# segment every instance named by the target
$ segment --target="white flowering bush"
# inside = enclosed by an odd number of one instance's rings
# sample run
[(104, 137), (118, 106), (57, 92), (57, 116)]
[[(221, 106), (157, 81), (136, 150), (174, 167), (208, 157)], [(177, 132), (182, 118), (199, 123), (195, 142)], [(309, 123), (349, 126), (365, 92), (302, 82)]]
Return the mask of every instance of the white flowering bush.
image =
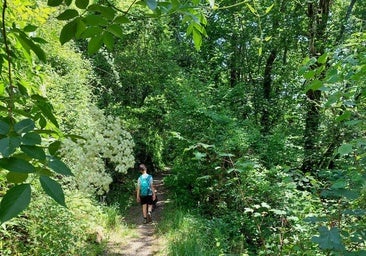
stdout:
[(105, 169), (105, 161), (107, 160), (115, 164), (115, 172), (126, 173), (129, 167), (133, 167), (134, 163), (133, 151), (134, 143), (131, 135), (123, 129), (121, 120), (117, 117), (105, 116), (103, 111), (94, 106), (90, 106), (88, 114), (80, 116), (79, 124), (84, 124), (77, 128), (83, 132), (79, 134), (85, 139), (79, 139), (76, 141), (69, 139), (65, 139), (61, 148), (61, 154), (64, 160), (73, 171), (75, 176), (73, 183), (81, 190), (90, 193), (94, 193), (101, 195), (109, 191), (109, 185), (112, 181), (112, 179)]
[(43, 78), (46, 96), (50, 99), (54, 108), (61, 130), (68, 134), (73, 134), (82, 137), (83, 139), (72, 140), (68, 138), (63, 139), (60, 153), (63, 160), (72, 171), (75, 176), (67, 179), (67, 184), (84, 192), (101, 195), (109, 191), (109, 186), (112, 181), (111, 174), (106, 172), (106, 162), (115, 164), (113, 171), (123, 173), (127, 172), (128, 168), (133, 167), (134, 163), (133, 149), (134, 145), (132, 137), (127, 131), (123, 129), (122, 121), (118, 117), (106, 116), (103, 111), (96, 106), (93, 96), (91, 84), (98, 83), (98, 78), (94, 75), (92, 65), (88, 59), (83, 58), (81, 54), (73, 51), (71, 44), (70, 47), (54, 47), (49, 49), (51, 65), (46, 67), (49, 75)]

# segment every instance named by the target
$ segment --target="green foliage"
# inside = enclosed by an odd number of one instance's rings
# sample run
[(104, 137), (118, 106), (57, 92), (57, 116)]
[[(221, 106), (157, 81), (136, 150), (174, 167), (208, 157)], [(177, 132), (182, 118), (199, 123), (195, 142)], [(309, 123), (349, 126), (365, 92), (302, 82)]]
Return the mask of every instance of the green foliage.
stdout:
[(104, 237), (110, 228), (116, 228), (119, 224), (120, 217), (115, 209), (111, 207), (100, 206), (97, 202), (80, 193), (67, 191), (67, 202), (69, 209), (58, 207), (55, 203), (51, 202), (36, 190), (35, 195), (29, 208), (23, 212), (22, 217), (10, 220), (1, 226), (0, 233), (2, 240), (0, 247), (2, 255), (49, 255), (53, 254), (78, 255), (99, 255), (103, 250), (105, 245), (96, 243), (95, 239), (96, 233), (101, 232)]
[[(62, 45), (73, 39), (88, 39), (87, 51), (90, 55), (96, 53), (104, 44), (110, 51), (114, 48), (116, 37), (119, 38), (123, 37), (125, 33), (121, 27), (125, 24), (131, 22), (129, 18), (130, 14), (129, 12), (133, 6), (138, 9), (136, 6), (140, 6), (144, 5), (148, 7), (150, 11), (145, 10), (145, 16), (159, 17), (165, 15), (170, 15), (178, 12), (183, 16), (182, 23), (188, 23), (187, 35), (191, 34), (197, 51), (200, 49), (202, 42), (202, 36), (207, 36), (204, 26), (208, 23), (204, 13), (199, 7), (199, 3), (187, 3), (173, 2), (170, 4), (157, 2), (152, 0), (139, 2), (139, 5), (133, 1), (126, 11), (121, 11), (117, 6), (111, 6), (110, 2), (107, 5), (90, 3), (89, 0), (75, 0), (75, 6), (77, 9), (70, 5), (72, 1), (67, 5), (71, 8), (65, 10), (57, 16), (57, 19), (67, 21), (60, 33), (60, 41)], [(63, 1), (49, 1), (48, 5), (53, 7), (60, 6)]]
[(167, 249), (166, 255), (219, 255), (224, 252), (222, 251), (220, 241), (223, 237), (219, 233), (213, 232), (208, 221), (201, 218), (199, 216), (181, 208), (169, 208), (164, 215), (162, 223), (159, 223), (159, 231), (167, 238), (169, 245)]
[[(10, 6), (12, 15), (6, 16), (8, 6), (4, 4), (2, 19), (2, 41), (4, 45), (1, 56), (1, 74), (3, 78), (1, 94), (2, 99), (0, 112), (1, 118), (0, 151), (2, 156), (1, 163), (1, 176), (5, 173), (9, 183), (15, 183), (13, 187), (9, 186), (5, 190), (6, 194), (0, 204), (1, 223), (5, 222), (14, 217), (27, 207), (30, 201), (32, 184), (31, 180), (42, 175), (48, 176), (46, 192), (56, 201), (65, 206), (62, 189), (58, 183), (49, 178), (57, 174), (72, 175), (70, 169), (56, 156), (52, 156), (53, 152), (48, 147), (63, 136), (58, 129), (58, 123), (52, 111), (52, 107), (46, 98), (40, 95), (40, 89), (33, 76), (39, 61), (45, 61), (45, 54), (41, 46), (46, 41), (34, 35), (38, 26), (27, 24), (21, 29), (12, 23), (17, 19), (16, 14), (18, 10), (16, 6), (17, 2)], [(23, 16), (29, 18), (27, 11)]]

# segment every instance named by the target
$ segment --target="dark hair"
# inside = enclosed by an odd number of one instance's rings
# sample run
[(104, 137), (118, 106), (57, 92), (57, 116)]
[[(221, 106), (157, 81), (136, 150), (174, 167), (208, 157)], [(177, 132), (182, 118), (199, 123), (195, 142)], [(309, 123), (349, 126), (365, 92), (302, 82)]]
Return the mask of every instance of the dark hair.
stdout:
[(147, 169), (145, 165), (146, 164), (140, 164), (139, 166), (139, 170), (142, 171), (147, 171)]

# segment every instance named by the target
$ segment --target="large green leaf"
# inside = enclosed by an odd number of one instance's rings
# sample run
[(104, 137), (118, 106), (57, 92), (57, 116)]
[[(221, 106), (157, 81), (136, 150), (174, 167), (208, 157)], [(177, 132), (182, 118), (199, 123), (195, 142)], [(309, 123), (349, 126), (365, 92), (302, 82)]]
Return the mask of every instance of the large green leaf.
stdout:
[(103, 42), (107, 48), (108, 50), (112, 50), (114, 46), (115, 41), (113, 36), (114, 35), (108, 32), (105, 32), (103, 35)]
[(56, 141), (52, 142), (50, 145), (49, 143), (48, 149), (50, 154), (53, 155), (57, 155), (57, 153), (61, 146), (61, 142), (59, 141)]
[(76, 6), (81, 9), (86, 9), (89, 4), (89, 0), (76, 0), (75, 3)]
[(318, 244), (321, 249), (325, 250), (329, 250), (342, 251), (345, 249), (343, 243), (342, 245), (342, 240), (338, 228), (334, 227), (333, 226), (330, 230), (326, 227), (323, 226), (319, 227), (319, 236), (313, 236), (312, 241)]
[(9, 157), (11, 158), (4, 158), (0, 159), (0, 167), (7, 170), (15, 172), (24, 173), (31, 173), (35, 172), (35, 169), (33, 165), (26, 161), (26, 160), (14, 157)]
[(41, 136), (37, 133), (33, 132), (29, 132), (29, 133), (24, 134), (21, 139), (22, 144), (25, 145), (37, 145), (41, 144)]
[(21, 148), (22, 151), (32, 158), (41, 160), (45, 160), (46, 159), (46, 155), (43, 148), (36, 146), (32, 146), (22, 145)]
[(1, 120), (0, 121), (0, 134), (3, 135), (7, 135), (9, 133), (10, 129), (10, 125), (7, 123)]
[(60, 42), (62, 45), (74, 38), (76, 34), (77, 30), (77, 22), (75, 19), (65, 25), (62, 29), (60, 33), (60, 37), (59, 38)]
[(16, 133), (20, 134), (29, 132), (34, 130), (35, 126), (35, 124), (33, 120), (31, 119), (25, 119), (18, 122), (14, 125), (14, 129)]
[(86, 16), (83, 20), (85, 23), (91, 26), (104, 26), (108, 25), (108, 21), (105, 19), (100, 15), (91, 14), (91, 15)]
[(77, 10), (73, 9), (68, 9), (66, 10), (56, 17), (59, 20), (69, 20), (74, 18), (78, 16), (79, 16), (79, 14)]
[(46, 55), (42, 48), (31, 39), (33, 38), (29, 38), (23, 31), (17, 29), (14, 31), (17, 31), (19, 33), (14, 35), (16, 35), (18, 40), (29, 55), (30, 50), (34, 52), (41, 61), (46, 61)]
[(200, 32), (195, 28), (193, 30), (193, 39), (196, 50), (199, 50), (201, 48), (202, 42), (202, 36)]
[(18, 137), (6, 137), (2, 139), (0, 139), (0, 152), (3, 156), (4, 157), (8, 157), (16, 151), (20, 144), (20, 138)]
[(61, 205), (66, 207), (64, 194), (61, 186), (59, 183), (52, 179), (47, 176), (40, 176), (40, 182), (42, 187), (47, 194), (51, 197), (58, 203)]
[(98, 34), (98, 35), (102, 34), (103, 30), (99, 27), (93, 26), (89, 27), (88, 27), (82, 31), (81, 35), (80, 33), (80, 38), (84, 38), (84, 39), (93, 37), (94, 36)]
[(26, 173), (20, 173), (12, 172), (8, 172), (8, 174), (6, 176), (8, 182), (16, 184), (21, 183), (23, 183), (28, 178), (28, 174)]
[(25, 209), (29, 205), (31, 198), (31, 188), (30, 184), (19, 184), (21, 185), (16, 185), (9, 190), (5, 195), (2, 200), (0, 206), (0, 219), (1, 223), (3, 223), (8, 220), (16, 216)]
[(89, 42), (88, 45), (88, 54), (91, 54), (89, 55), (96, 53), (101, 47), (103, 43), (103, 37), (101, 35), (97, 35), (93, 37), (92, 37)]
[(130, 21), (126, 16), (122, 15), (123, 16), (119, 16), (115, 17), (114, 22), (117, 23), (122, 24), (129, 23)]
[(109, 26), (108, 25), (107, 30), (117, 37), (120, 37), (120, 39), (123, 35), (123, 31), (120, 25), (114, 24), (113, 24)]
[(102, 16), (108, 20), (113, 20), (116, 14), (116, 12), (113, 8), (104, 6), (99, 6), (99, 10)]
[(353, 150), (353, 146), (350, 144), (344, 144), (340, 146), (337, 151), (338, 151), (338, 152), (341, 156), (346, 155), (352, 152)]
[(71, 171), (67, 166), (67, 165), (57, 158), (52, 156), (48, 156), (48, 165), (50, 168), (56, 172), (65, 175), (69, 175), (67, 176), (73, 175)]

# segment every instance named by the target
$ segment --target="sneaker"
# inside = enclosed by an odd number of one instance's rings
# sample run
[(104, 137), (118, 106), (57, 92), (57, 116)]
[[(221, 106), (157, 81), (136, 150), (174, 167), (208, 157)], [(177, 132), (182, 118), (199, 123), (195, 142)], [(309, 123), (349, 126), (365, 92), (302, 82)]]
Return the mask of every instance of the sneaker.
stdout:
[(150, 211), (147, 216), (147, 221), (150, 222), (152, 221), (152, 216)]
[(144, 218), (143, 223), (144, 224), (148, 223), (147, 218)]

